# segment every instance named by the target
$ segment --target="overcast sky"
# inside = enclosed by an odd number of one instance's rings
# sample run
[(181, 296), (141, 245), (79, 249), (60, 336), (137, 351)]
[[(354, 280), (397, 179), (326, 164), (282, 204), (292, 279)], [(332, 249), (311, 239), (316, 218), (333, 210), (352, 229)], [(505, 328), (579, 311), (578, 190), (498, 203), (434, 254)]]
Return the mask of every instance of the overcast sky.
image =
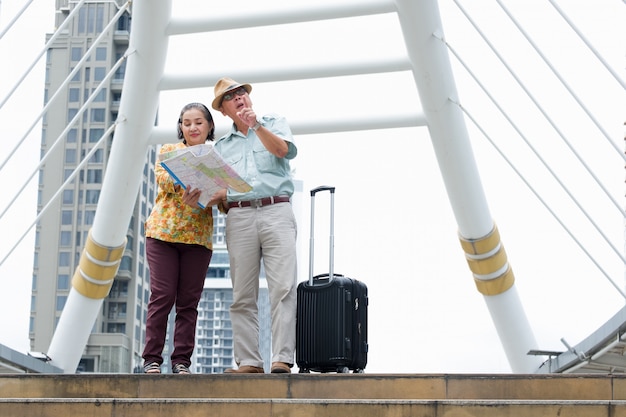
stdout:
[[(480, 127), (465, 118), (487, 201), (516, 277), (516, 287), (540, 349), (565, 350), (561, 337), (574, 346), (624, 306), (624, 299), (603, 274), (623, 288), (624, 217), (620, 211), (591, 178), (562, 139), (564, 135), (619, 206), (624, 207), (624, 160), (615, 147), (623, 150), (625, 90), (594, 57), (547, 1), (510, 1), (511, 12), (612, 139), (612, 146), (583, 112), (517, 30), (497, 2), (460, 2), (514, 72), (514, 78), (493, 54), (453, 1), (440, 1), (445, 39), (512, 119), (524, 138), (511, 126), (455, 57), (451, 56), (460, 101)], [(507, 372), (511, 371), (482, 295), (476, 289), (457, 237), (457, 227), (426, 127), (361, 132), (296, 136), (299, 154), (292, 165), (305, 191), (299, 206), (300, 281), (307, 279), (309, 232), (309, 189), (324, 184), (336, 186), (335, 271), (364, 281), (370, 289), (368, 372)], [(306, 63), (341, 62), (372, 57), (393, 58), (406, 54), (397, 16), (387, 15), (232, 31), (170, 39), (167, 72), (230, 71)], [(341, 117), (397, 114), (421, 110), (412, 74), (397, 73), (253, 85), (252, 99), (258, 113), (276, 112), (292, 120), (322, 120)], [(0, 295), (0, 343), (23, 352), (28, 351), (28, 322), (32, 269), (33, 231), (0, 267), (0, 279), (4, 289)], [(560, 7), (623, 80), (626, 7), (621, 0), (575, 1), (561, 1)], [(11, 32), (0, 40), (0, 54), (3, 63), (0, 101), (32, 60), (44, 43), (44, 33), (53, 31), (54, 17), (50, 2), (36, 0), (29, 10), (27, 26), (23, 21), (14, 31), (31, 32), (18, 42)], [(41, 111), (44, 68), (40, 65), (0, 113), (1, 162)], [(36, 128), (0, 174), (4, 188), (0, 201), (2, 212), (23, 182), (35, 169), (39, 155), (40, 128)], [(35, 180), (0, 221), (5, 238), (0, 243), (0, 261), (37, 216)], [(162, 93), (159, 126), (173, 126), (183, 105), (191, 101), (211, 102), (212, 86), (206, 88)], [(260, 9), (257, 1), (242, 1), (207, 4), (205, 0), (174, 0), (174, 15), (210, 15)], [(316, 272), (327, 272), (327, 226), (324, 215), (328, 201), (320, 195), (317, 202)], [(526, 180), (593, 257), (591, 261), (486, 138), (487, 133)], [(608, 245), (523, 140), (527, 139), (610, 241)], [(22, 4), (5, 0), (0, 4), (0, 31), (6, 26)], [(519, 78), (549, 116), (549, 122), (515, 81)], [(229, 120), (213, 112), (218, 128), (226, 128)]]

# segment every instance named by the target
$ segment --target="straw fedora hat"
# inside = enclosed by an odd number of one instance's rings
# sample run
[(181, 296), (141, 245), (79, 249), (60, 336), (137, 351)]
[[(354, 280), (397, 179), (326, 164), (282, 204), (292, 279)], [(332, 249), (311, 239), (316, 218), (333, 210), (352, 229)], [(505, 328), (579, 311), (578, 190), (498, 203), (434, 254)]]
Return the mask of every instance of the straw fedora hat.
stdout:
[(226, 77), (219, 79), (214, 88), (215, 99), (212, 102), (212, 108), (219, 111), (222, 101), (223, 95), (229, 91), (243, 86), (248, 93), (250, 93), (252, 89), (251, 84), (241, 84), (230, 78)]

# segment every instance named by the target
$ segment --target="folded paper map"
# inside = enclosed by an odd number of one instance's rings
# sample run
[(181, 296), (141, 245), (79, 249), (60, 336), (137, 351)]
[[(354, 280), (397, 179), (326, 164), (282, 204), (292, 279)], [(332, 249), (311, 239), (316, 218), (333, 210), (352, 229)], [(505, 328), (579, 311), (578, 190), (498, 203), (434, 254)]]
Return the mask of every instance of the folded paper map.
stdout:
[(253, 188), (240, 177), (234, 169), (226, 163), (219, 153), (215, 150), (212, 144), (200, 144), (158, 155), (162, 166), (173, 178), (179, 184), (184, 188), (190, 187), (199, 189), (201, 193), (199, 204), (203, 209), (214, 194), (221, 189), (230, 188), (240, 192), (248, 192)]

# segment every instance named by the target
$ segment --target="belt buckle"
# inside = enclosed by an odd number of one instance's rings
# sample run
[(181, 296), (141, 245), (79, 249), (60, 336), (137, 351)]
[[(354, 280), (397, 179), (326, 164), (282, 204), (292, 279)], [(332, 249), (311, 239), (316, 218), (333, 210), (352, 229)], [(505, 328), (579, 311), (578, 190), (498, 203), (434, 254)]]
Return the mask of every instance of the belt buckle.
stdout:
[(263, 207), (263, 203), (262, 198), (258, 198), (260, 199), (251, 200), (250, 203), (251, 207), (256, 208)]

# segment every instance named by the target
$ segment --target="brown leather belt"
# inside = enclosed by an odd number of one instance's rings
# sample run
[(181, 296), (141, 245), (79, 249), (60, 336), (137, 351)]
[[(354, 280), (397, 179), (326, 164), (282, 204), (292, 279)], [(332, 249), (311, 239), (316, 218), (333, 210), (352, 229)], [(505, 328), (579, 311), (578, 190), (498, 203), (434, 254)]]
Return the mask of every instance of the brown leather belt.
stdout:
[(271, 197), (267, 197), (254, 200), (233, 202), (228, 203), (229, 209), (234, 208), (253, 207), (255, 208), (269, 205), (277, 203), (290, 202), (290, 196), (273, 196)]

